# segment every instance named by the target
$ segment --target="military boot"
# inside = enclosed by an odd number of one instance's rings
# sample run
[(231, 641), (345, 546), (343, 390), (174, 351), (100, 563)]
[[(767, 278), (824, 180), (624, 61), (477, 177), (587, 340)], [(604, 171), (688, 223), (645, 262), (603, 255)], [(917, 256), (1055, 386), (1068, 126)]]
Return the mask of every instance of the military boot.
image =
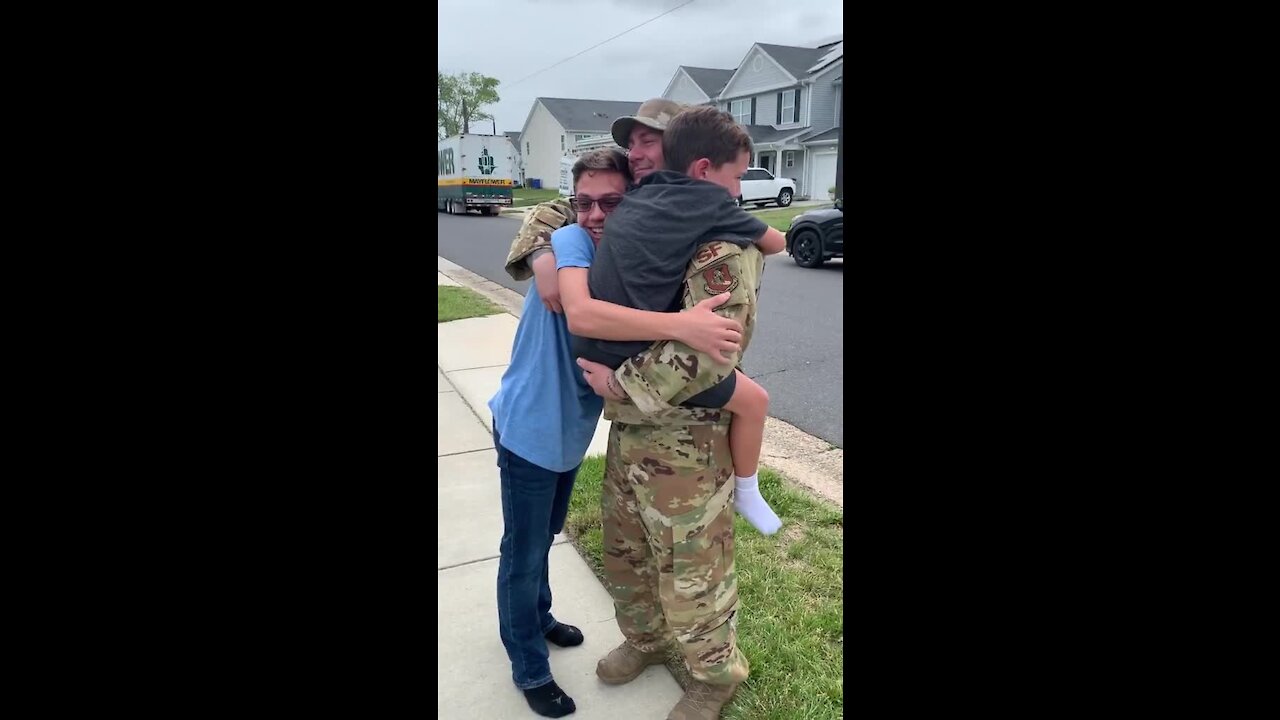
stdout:
[(682, 698), (668, 716), (667, 720), (717, 720), (724, 704), (728, 702), (739, 685), (711, 685), (695, 680), (691, 680)]
[(597, 663), (596, 673), (605, 684), (618, 685), (627, 683), (638, 677), (647, 666), (664, 664), (666, 655), (662, 650), (651, 653), (645, 653), (625, 641)]

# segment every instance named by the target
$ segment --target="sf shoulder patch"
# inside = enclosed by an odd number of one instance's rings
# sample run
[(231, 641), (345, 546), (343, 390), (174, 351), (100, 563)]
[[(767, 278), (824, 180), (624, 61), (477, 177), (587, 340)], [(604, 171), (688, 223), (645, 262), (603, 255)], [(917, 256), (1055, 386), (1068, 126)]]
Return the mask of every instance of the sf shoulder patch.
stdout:
[(724, 262), (733, 256), (742, 254), (742, 248), (724, 241), (716, 241), (702, 245), (696, 252), (693, 260), (685, 277), (690, 278), (700, 275), (703, 270), (714, 265)]
[(738, 286), (740, 280), (731, 273), (729, 263), (723, 262), (702, 271), (703, 287), (708, 294), (715, 295), (730, 292)]

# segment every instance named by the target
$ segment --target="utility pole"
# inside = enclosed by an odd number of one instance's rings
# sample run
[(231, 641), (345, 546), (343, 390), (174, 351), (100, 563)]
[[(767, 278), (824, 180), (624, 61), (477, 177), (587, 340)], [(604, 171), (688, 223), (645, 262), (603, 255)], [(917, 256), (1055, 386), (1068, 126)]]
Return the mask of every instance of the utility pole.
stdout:
[(493, 128), (492, 133), (495, 137), (497, 135), (496, 128), (496, 118), (491, 118), (492, 124), (493, 122)]
[(462, 134), (469, 134), (469, 128), (467, 108), (465, 98), (462, 101)]

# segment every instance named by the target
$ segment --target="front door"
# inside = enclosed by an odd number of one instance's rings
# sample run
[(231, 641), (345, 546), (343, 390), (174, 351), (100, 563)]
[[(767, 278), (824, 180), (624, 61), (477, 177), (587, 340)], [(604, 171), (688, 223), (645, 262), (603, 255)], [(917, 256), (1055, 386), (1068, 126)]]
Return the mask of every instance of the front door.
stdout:
[(759, 167), (768, 170), (772, 171), (771, 159), (772, 155), (771, 154), (761, 153), (759, 159)]

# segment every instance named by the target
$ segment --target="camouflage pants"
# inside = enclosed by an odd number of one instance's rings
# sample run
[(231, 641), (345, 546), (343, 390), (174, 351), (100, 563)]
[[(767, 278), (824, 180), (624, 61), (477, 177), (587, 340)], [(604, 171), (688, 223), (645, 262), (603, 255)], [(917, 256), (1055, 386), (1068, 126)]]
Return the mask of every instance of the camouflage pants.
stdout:
[(610, 428), (602, 502), (603, 518), (604, 569), (621, 631), (630, 643), (646, 653), (664, 649), (672, 636), (678, 643), (693, 678), (709, 684), (727, 685), (745, 681), (750, 668), (736, 644), (736, 617), (738, 601), (734, 568), (733, 504), (733, 475), (726, 425), (656, 426), (630, 425), (614, 421)]

